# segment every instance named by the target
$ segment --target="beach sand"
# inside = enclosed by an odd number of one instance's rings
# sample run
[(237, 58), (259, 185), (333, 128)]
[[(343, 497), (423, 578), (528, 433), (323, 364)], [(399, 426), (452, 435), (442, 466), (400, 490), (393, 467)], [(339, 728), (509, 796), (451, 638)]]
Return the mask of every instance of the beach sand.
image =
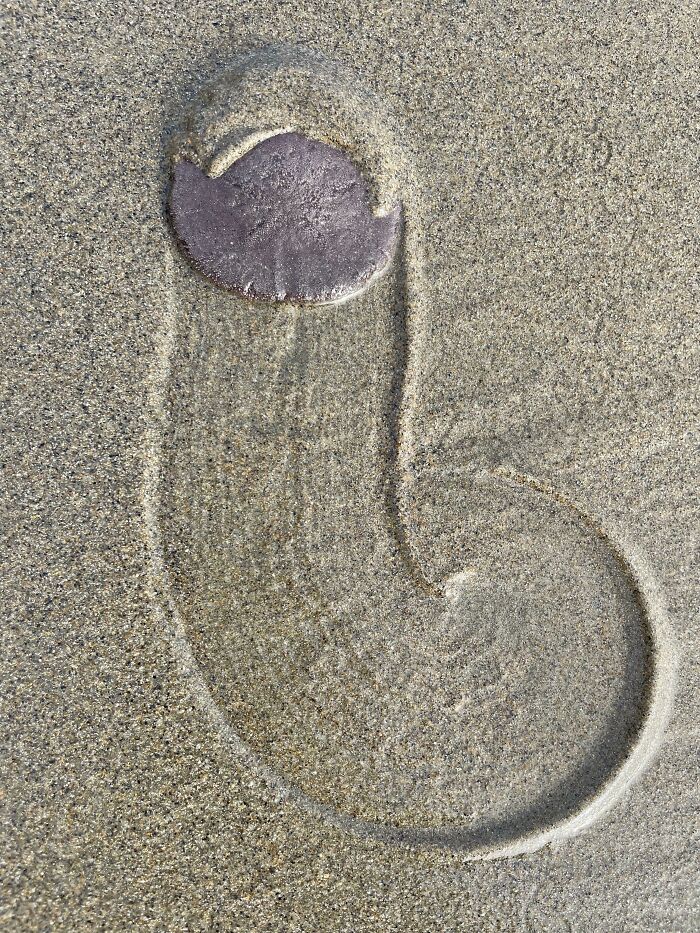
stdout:
[[(175, 14), (157, 5), (117, 2), (29, 11), (10, 3), (4, 78), (7, 151), (3, 296), (6, 556), (4, 561), (2, 921), (8, 930), (437, 931), (693, 930), (698, 927), (697, 605), (698, 224), (696, 11), (628, 8), (388, 5), (184, 3)], [(167, 202), (173, 163), (186, 158), (216, 176), (264, 137), (290, 129), (342, 149), (361, 170), (377, 215), (401, 208), (401, 240), (388, 270), (359, 294), (322, 306), (256, 302), (218, 287), (194, 270), (172, 236)]]

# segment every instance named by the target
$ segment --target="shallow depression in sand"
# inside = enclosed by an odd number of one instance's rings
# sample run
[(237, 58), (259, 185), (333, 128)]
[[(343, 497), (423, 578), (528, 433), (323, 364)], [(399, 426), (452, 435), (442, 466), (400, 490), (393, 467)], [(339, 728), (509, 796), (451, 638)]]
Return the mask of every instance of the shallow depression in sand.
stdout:
[[(155, 446), (159, 478), (151, 500), (158, 585), (177, 622), (175, 643), (196, 675), (197, 690), (247, 767), (255, 768), (313, 814), (349, 829), (396, 841), (441, 843), (483, 853), (518, 850), (518, 840), (539, 839), (566, 821), (581, 828), (626, 785), (646, 760), (665, 717), (656, 708), (659, 679), (658, 635), (647, 598), (632, 566), (589, 517), (545, 487), (473, 470), (458, 505), (473, 530), (473, 542), (460, 570), (444, 581), (432, 579), (411, 551), (410, 407), (420, 389), (420, 336), (411, 302), (422, 286), (411, 266), (417, 259), (409, 238), (390, 272), (349, 303), (316, 308), (255, 304), (217, 289), (196, 274), (176, 252), (170, 257), (170, 314), (157, 383), (162, 428)], [(326, 120), (323, 98), (307, 124)], [(262, 79), (273, 101), (279, 75)], [(293, 80), (314, 82), (302, 69)], [(280, 128), (289, 124), (271, 108)]]
[[(573, 512), (534, 492), (484, 476), (473, 478), (477, 545), (467, 568), (447, 581), (444, 598), (422, 592), (392, 537), (384, 499), (377, 494), (382, 468), (382, 346), (391, 322), (380, 314), (393, 286), (390, 278), (354, 303), (352, 318), (342, 307), (304, 311), (251, 308), (243, 301), (215, 294), (183, 268), (178, 271), (181, 324), (171, 375), (161, 518), (166, 561), (177, 607), (202, 677), (237, 734), (258, 757), (313, 798), (351, 816), (404, 827), (469, 825), (475, 837), (519, 833), (562, 819), (593, 795), (625, 759), (646, 715), (651, 664), (649, 631), (634, 589), (605, 544)], [(360, 327), (364, 340), (351, 339)]]

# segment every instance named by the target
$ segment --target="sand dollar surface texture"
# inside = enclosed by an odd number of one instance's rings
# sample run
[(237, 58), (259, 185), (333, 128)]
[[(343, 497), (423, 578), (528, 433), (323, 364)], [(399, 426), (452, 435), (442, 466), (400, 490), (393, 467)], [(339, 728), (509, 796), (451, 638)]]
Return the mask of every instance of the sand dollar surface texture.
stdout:
[(396, 243), (400, 219), (398, 206), (386, 217), (374, 217), (369, 209), (367, 190), (358, 171), (344, 152), (295, 132), (277, 133), (256, 145), (218, 177), (212, 179), (190, 162), (180, 161), (174, 166), (170, 208), (176, 234), (197, 269), (217, 283), (254, 298), (322, 303), (345, 298), (359, 290), (387, 266)]

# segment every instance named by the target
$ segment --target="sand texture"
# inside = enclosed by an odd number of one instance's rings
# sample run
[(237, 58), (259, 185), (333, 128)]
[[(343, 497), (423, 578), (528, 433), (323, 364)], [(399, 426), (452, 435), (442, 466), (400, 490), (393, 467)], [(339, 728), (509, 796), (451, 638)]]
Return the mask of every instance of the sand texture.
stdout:
[[(187, 2), (171, 12), (156, 4), (9, 5), (3, 78), (6, 113), (3, 309), (4, 464), (2, 854), (0, 925), (8, 930), (399, 931), (690, 931), (700, 928), (698, 716), (698, 267), (697, 10), (625, 8), (315, 4), (270, 6), (254, 0), (236, 6)], [(280, 209), (256, 180), (255, 148), (269, 154), (267, 185), (290, 205)], [(218, 231), (206, 215), (221, 192), (233, 206)], [(342, 263), (328, 262), (329, 243), (347, 244)], [(229, 237), (253, 247), (225, 256)], [(239, 225), (236, 198), (252, 206)]]

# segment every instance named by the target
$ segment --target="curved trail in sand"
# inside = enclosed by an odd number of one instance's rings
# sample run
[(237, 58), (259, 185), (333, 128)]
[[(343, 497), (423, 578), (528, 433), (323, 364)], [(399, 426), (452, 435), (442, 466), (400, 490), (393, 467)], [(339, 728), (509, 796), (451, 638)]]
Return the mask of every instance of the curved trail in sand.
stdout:
[[(607, 758), (592, 778), (578, 762), (558, 806), (548, 808), (537, 799), (473, 823), (448, 817), (461, 793), (471, 789), (469, 774), (459, 771), (458, 750), (476, 719), (462, 719), (461, 699), (449, 709), (440, 669), (453, 662), (466, 678), (474, 659), (461, 659), (458, 641), (473, 623), (467, 613), (475, 582), (469, 570), (440, 579), (431, 577), (411, 548), (411, 490), (416, 441), (413, 419), (425, 372), (422, 356), (431, 293), (422, 268), (419, 211), (412, 211), (410, 171), (383, 118), (321, 66), (276, 53), (247, 59), (190, 119), (183, 143), (217, 172), (274, 129), (291, 126), (346, 148), (374, 183), (375, 209), (388, 210), (400, 197), (407, 217), (400, 259), (391, 274), (340, 309), (285, 309), (267, 318), (272, 336), (253, 337), (276, 355), (269, 367), (276, 385), (260, 388), (275, 440), (260, 447), (285, 492), (272, 506), (285, 520), (279, 556), (258, 558), (270, 589), (250, 596), (253, 612), (272, 613), (282, 580), (285, 597), (318, 614), (318, 627), (292, 651), (290, 693), (309, 691), (301, 669), (309, 661), (335, 685), (360, 678), (357, 672), (381, 657), (349, 715), (337, 698), (318, 700), (349, 727), (348, 755), (354, 758), (372, 729), (356, 710), (373, 704), (373, 691), (386, 693), (377, 707), (404, 736), (390, 747), (378, 749), (363, 775), (397, 774), (412, 763), (406, 748), (414, 742), (414, 759), (438, 758), (433, 776), (412, 778), (419, 791), (398, 783), (397, 798), (407, 802), (395, 823), (382, 807), (382, 785), (356, 793), (320, 771), (324, 800), (308, 782), (278, 768), (272, 758), (237, 727), (226, 696), (213, 688), (210, 664), (220, 663), (221, 596), (228, 598), (233, 577), (223, 569), (208, 598), (215, 622), (196, 638), (210, 641), (216, 650), (196, 645), (186, 603), (173, 579), (171, 533), (162, 516), (171, 506), (170, 485), (188, 491), (207, 518), (193, 517), (183, 527), (197, 539), (205, 574), (209, 555), (222, 553), (211, 537), (228, 541), (240, 532), (241, 567), (261, 527), (242, 528), (226, 501), (243, 488), (230, 478), (233, 390), (228, 388), (236, 339), (217, 309), (201, 308), (202, 282), (190, 288), (175, 253), (166, 255), (171, 283), (151, 383), (149, 445), (144, 495), (156, 604), (169, 631), (180, 668), (195, 696), (240, 761), (272, 789), (310, 814), (346, 831), (394, 843), (443, 846), (479, 858), (517, 855), (578, 833), (604, 813), (648, 765), (660, 743), (672, 704), (674, 653), (662, 596), (646, 565), (602, 523), (547, 484), (503, 465), (493, 472), (497, 480), (562, 512), (573, 541), (585, 535), (609, 555), (634, 614), (634, 635), (649, 643), (643, 678), (630, 660), (630, 691), (639, 694), (623, 752), (614, 758), (615, 733), (605, 738)], [(415, 704), (432, 693), (431, 722), (420, 735), (408, 728)], [(192, 367), (191, 400), (180, 409), (180, 428), (173, 428), (173, 394)], [(438, 807), (448, 801), (436, 825), (405, 816)], [(206, 456), (218, 463), (207, 486), (198, 486), (206, 446)], [(354, 406), (368, 407), (363, 417), (343, 428), (342, 415)], [(344, 636), (324, 604), (330, 599), (352, 634)], [(366, 348), (380, 344), (386, 334), (392, 345), (378, 362)], [(243, 617), (246, 601), (230, 595), (233, 621)], [(394, 611), (401, 622), (375, 623), (384, 606)], [(386, 658), (393, 651), (408, 662), (403, 673)], [(254, 672), (254, 697), (262, 696), (265, 675)], [(358, 618), (373, 598), (378, 604), (367, 624)], [(376, 432), (358, 445), (357, 431), (376, 425)], [(269, 625), (275, 637), (284, 641), (285, 622)], [(256, 368), (253, 361), (238, 363), (242, 379)], [(391, 567), (383, 579), (370, 570), (382, 563)], [(376, 322), (380, 305), (385, 309), (384, 331)], [(255, 423), (255, 393), (252, 389), (250, 424)], [(189, 425), (209, 416), (207, 429)], [(344, 375), (331, 372), (335, 360)], [(450, 752), (440, 752), (447, 737)], [(619, 639), (631, 637), (629, 625)]]

